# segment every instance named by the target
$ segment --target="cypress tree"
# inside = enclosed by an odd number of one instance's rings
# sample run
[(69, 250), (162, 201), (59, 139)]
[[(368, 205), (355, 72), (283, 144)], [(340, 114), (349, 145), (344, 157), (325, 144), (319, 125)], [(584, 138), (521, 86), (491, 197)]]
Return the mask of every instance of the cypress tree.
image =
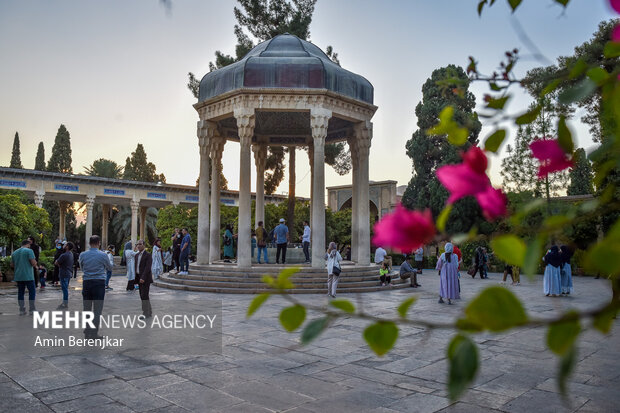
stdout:
[(123, 179), (146, 182), (160, 182), (165, 183), (165, 175), (156, 173), (156, 167), (152, 162), (148, 162), (146, 153), (142, 144), (138, 144), (135, 151), (126, 160), (123, 176)]
[(69, 173), (69, 174), (73, 173), (72, 167), (70, 135), (65, 126), (61, 124), (58, 130), (52, 150), (51, 156), (48, 162), (47, 171), (54, 172)]
[(36, 155), (34, 168), (35, 170), (44, 171), (46, 170), (45, 161), (45, 153), (44, 146), (43, 142), (40, 142), (38, 146), (37, 154)]
[(12, 151), (12, 155), (10, 164), (10, 168), (24, 169), (23, 168), (21, 161), (20, 142), (18, 133), (16, 132), (15, 134)]
[(574, 158), (575, 166), (571, 169), (569, 174), (570, 178), (570, 184), (567, 190), (567, 195), (578, 195), (591, 194), (594, 192), (593, 185), (593, 172), (591, 164), (583, 148), (580, 148), (575, 151)]

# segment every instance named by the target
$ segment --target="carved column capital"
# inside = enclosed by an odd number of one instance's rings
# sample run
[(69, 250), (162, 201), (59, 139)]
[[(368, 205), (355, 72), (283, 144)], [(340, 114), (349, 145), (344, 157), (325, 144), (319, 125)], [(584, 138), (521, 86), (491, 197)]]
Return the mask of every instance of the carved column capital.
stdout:
[(34, 201), (36, 206), (40, 208), (44, 207), (43, 206), (43, 202), (45, 197), (45, 192), (43, 191), (36, 191), (34, 197)]
[(364, 121), (354, 125), (355, 137), (355, 145), (358, 156), (368, 156), (372, 138), (372, 123), (369, 121)]
[(256, 144), (252, 146), (252, 149), (254, 153), (255, 163), (257, 165), (264, 165), (265, 162), (267, 157), (268, 148), (266, 144)]
[(333, 114), (330, 110), (322, 108), (311, 108), (311, 130), (315, 146), (317, 142), (317, 139), (323, 141), (323, 145), (325, 139), (327, 135), (328, 125), (329, 120)]
[(255, 117), (254, 110), (249, 108), (235, 108), (234, 111), (234, 116), (236, 119), (239, 137), (242, 144), (249, 144), (254, 132), (255, 121)]
[(132, 200), (130, 201), (130, 205), (132, 212), (132, 214), (137, 214), (140, 206), (140, 202), (137, 200)]
[(96, 198), (95, 195), (88, 195), (87, 194), (85, 203), (88, 213), (92, 212), (93, 206), (94, 208), (95, 198)]
[(210, 155), (210, 145), (212, 140), (218, 135), (217, 124), (211, 121), (204, 121), (202, 120), (197, 122), (197, 134), (199, 143), (200, 153), (202, 157), (206, 157)]
[(210, 156), (213, 161), (217, 163), (221, 159), (225, 143), (225, 139), (224, 139), (220, 137), (215, 137), (211, 140), (210, 145)]

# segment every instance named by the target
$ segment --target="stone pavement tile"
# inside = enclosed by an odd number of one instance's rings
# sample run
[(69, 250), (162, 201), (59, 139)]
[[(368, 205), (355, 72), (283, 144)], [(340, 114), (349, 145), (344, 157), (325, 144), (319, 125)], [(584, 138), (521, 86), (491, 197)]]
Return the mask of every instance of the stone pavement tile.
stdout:
[(406, 380), (406, 376), (366, 367), (353, 364), (341, 366), (334, 371), (347, 375), (389, 385), (395, 385)]
[(0, 408), (0, 412), (51, 412), (52, 410), (34, 396), (12, 381), (8, 380), (0, 383)]
[(226, 393), (244, 400), (251, 403), (259, 405), (268, 409), (276, 410), (280, 411), (286, 409), (292, 408), (313, 400), (312, 398), (298, 393), (280, 388), (269, 384), (258, 381), (254, 381), (223, 387), (220, 390)]
[(174, 405), (170, 405), (162, 408), (151, 410), (147, 413), (186, 413), (190, 411), (179, 406)]
[(317, 401), (307, 403), (301, 406), (302, 411), (309, 411), (317, 413), (334, 412), (346, 412), (367, 411), (379, 407), (386, 406), (394, 401), (394, 400), (372, 391), (352, 389), (346, 392), (333, 395)]
[[(348, 353), (346, 354), (342, 353), (341, 355), (339, 352), (337, 357), (329, 357), (329, 363), (333, 364), (338, 366), (355, 362), (368, 358), (368, 354), (367, 350), (363, 350), (363, 353), (358, 350), (355, 352)], [(323, 354), (329, 354), (332, 352), (327, 352)]]
[(168, 373), (163, 374), (139, 378), (128, 381), (127, 383), (140, 389), (146, 390), (153, 389), (170, 384), (182, 382), (188, 380), (176, 374)]
[(223, 392), (209, 388), (193, 382), (183, 382), (169, 385), (152, 390), (152, 393), (174, 404), (191, 411), (211, 411), (242, 403), (244, 400)]
[(406, 382), (402, 382), (404, 383), (399, 383), (398, 382), (397, 387), (412, 391), (414, 392), (428, 394), (435, 392), (438, 389), (430, 388), (426, 387), (412, 383)]
[(233, 384), (238, 384), (249, 380), (246, 376), (239, 374), (235, 374), (228, 371), (219, 371), (213, 370), (208, 367), (198, 367), (195, 369), (181, 371), (177, 373), (179, 376), (191, 381), (216, 389)]
[(319, 361), (307, 364), (301, 366), (287, 370), (292, 373), (307, 375), (311, 375), (315, 373), (320, 371), (329, 370), (337, 366), (334, 364), (322, 361)]
[(107, 404), (96, 406), (87, 407), (86, 409), (81, 409), (74, 412), (76, 413), (108, 413), (112, 412), (117, 413), (133, 413), (134, 411), (127, 407), (119, 403), (110, 403), (112, 404)]
[(446, 359), (442, 359), (424, 367), (413, 370), (406, 373), (407, 376), (415, 377), (436, 382), (443, 383), (447, 383), (448, 379), (447, 368), (448, 370), (448, 364)]
[(47, 404), (55, 403), (95, 394), (102, 394), (113, 393), (117, 391), (121, 391), (128, 385), (124, 381), (114, 378), (76, 386), (59, 388), (55, 390), (41, 392), (36, 394), (41, 401)]
[(340, 382), (347, 379), (352, 377), (344, 374), (342, 374), (337, 372), (337, 368), (332, 370), (326, 370), (314, 373), (308, 376), (325, 382), (336, 383)]
[(350, 378), (337, 384), (349, 387), (356, 390), (366, 390), (389, 398), (395, 401), (407, 396), (414, 391), (393, 385), (387, 385), (358, 378)]
[(440, 413), (500, 413), (500, 411), (495, 409), (491, 409), (474, 404), (466, 403), (458, 401), (458, 402), (438, 411)]
[[(288, 351), (282, 352), (279, 356), (280, 358), (297, 362), (303, 364), (307, 364), (312, 363), (323, 360), (325, 358), (322, 356), (317, 356), (304, 353), (302, 349), (294, 351)], [(323, 355), (327, 357), (327, 354)]]
[[(572, 377), (570, 377), (567, 386), (568, 395), (569, 394), (583, 397), (597, 403), (614, 404), (612, 405), (620, 406), (620, 392), (618, 392), (618, 384), (611, 382), (602, 382), (598, 385), (594, 385), (578, 383), (572, 381)], [(559, 393), (557, 381), (555, 378), (551, 378), (537, 386), (537, 389), (555, 393)]]
[(141, 378), (151, 376), (164, 374), (170, 371), (159, 365), (150, 365), (148, 366), (140, 367), (117, 372), (116, 375), (118, 377), (125, 380), (129, 380)]
[(88, 356), (89, 361), (109, 370), (114, 371), (121, 371), (143, 367), (147, 365), (143, 362), (127, 356), (122, 354), (113, 354), (93, 354)]
[(620, 376), (620, 371), (617, 367), (617, 360), (602, 358), (595, 353), (592, 355), (577, 363), (576, 372), (581, 374), (594, 375), (606, 380), (612, 380)]
[(417, 393), (416, 392), (387, 406), (389, 408), (401, 412), (422, 412), (429, 413), (438, 411), (450, 405), (452, 403), (446, 398), (432, 395)]
[(144, 391), (128, 384), (127, 383), (125, 391), (115, 392), (112, 394), (108, 393), (107, 396), (137, 412), (143, 412), (159, 408), (170, 406), (172, 403), (169, 401), (159, 397), (152, 393), (158, 389), (155, 389)]
[(239, 367), (240, 367), (242, 362), (241, 360), (239, 364), (238, 364), (227, 362), (222, 362), (209, 365), (209, 367), (213, 370), (220, 371), (224, 371)]
[[(60, 371), (59, 373), (52, 375), (39, 376), (34, 373), (30, 376), (20, 375), (14, 379), (20, 386), (33, 393), (41, 391), (46, 391), (65, 388), (89, 382), (89, 379), (79, 379)], [(99, 380), (97, 377), (93, 380)]]
[(533, 411), (537, 413), (550, 413), (571, 412), (576, 410), (585, 404), (588, 400), (587, 398), (571, 395), (567, 395), (567, 401), (564, 401), (559, 394), (534, 389), (524, 393), (518, 397), (502, 406), (501, 410), (511, 413), (517, 413)]
[(605, 401), (597, 401), (589, 400), (575, 412), (582, 413), (618, 413), (618, 404), (614, 403), (610, 403)]
[(430, 362), (423, 360), (418, 359), (416, 356), (410, 356), (412, 357), (403, 358), (399, 360), (380, 365), (375, 366), (376, 369), (383, 370), (394, 373), (405, 374), (418, 368), (426, 366), (430, 364)]
[(315, 399), (320, 399), (329, 395), (345, 391), (350, 389), (343, 380), (337, 383), (328, 382), (309, 376), (286, 372), (271, 377), (269, 380), (269, 385), (274, 385), (281, 388), (299, 393)]
[(73, 357), (69, 358), (63, 357), (58, 358), (54, 357), (55, 358), (48, 358), (45, 360), (53, 364), (59, 369), (83, 382), (91, 382), (110, 378), (114, 377), (111, 371), (92, 362), (91, 362), (84, 357)]
[(96, 394), (69, 400), (49, 405), (55, 412), (59, 413), (70, 412), (81, 409), (87, 409), (85, 408), (100, 406), (111, 403), (115, 403), (113, 400), (101, 394)]
[(265, 356), (259, 358), (246, 360), (238, 363), (240, 367), (250, 368), (255, 367), (269, 366), (271, 368), (284, 370), (291, 369), (303, 366), (305, 363), (300, 362), (276, 357), (269, 357)]
[[(548, 378), (546, 377), (534, 376), (530, 376), (523, 373), (517, 374), (510, 374), (506, 373), (484, 384), (474, 387), (478, 390), (499, 394), (515, 398), (532, 389)], [(553, 374), (552, 370), (549, 374)]]
[(240, 404), (239, 404), (220, 409), (217, 410), (217, 413), (270, 413), (274, 411), (267, 409), (255, 404), (245, 402)]
[(494, 409), (500, 409), (503, 405), (507, 403), (513, 399), (512, 397), (500, 394), (487, 392), (473, 389), (469, 389), (460, 397), (459, 401), (476, 405), (487, 408)]
[(207, 366), (213, 364), (207, 360), (199, 358), (190, 358), (187, 359), (166, 363), (161, 364), (161, 366), (169, 370), (174, 371), (178, 371), (196, 368), (197, 367)]

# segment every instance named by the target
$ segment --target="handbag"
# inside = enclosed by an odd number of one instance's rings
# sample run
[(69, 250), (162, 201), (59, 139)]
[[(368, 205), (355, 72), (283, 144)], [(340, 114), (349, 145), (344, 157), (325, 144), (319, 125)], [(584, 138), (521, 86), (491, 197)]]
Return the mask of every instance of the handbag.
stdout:
[(470, 266), (470, 267), (467, 272), (470, 276), (474, 276), (476, 272), (477, 269), (475, 265), (474, 265)]
[(337, 276), (339, 276), (341, 273), (341, 268), (339, 266), (335, 265), (334, 264), (332, 271), (333, 274)]

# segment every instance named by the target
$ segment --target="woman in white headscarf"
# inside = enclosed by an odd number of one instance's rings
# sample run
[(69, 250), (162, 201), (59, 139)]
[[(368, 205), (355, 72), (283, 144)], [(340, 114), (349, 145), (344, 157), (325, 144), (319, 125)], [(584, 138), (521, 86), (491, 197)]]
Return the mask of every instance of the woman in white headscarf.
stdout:
[(337, 297), (336, 296), (336, 291), (340, 273), (341, 271), (340, 263), (343, 259), (337, 249), (335, 242), (330, 242), (328, 250), (326, 254), (327, 265), (328, 279), (327, 286), (328, 290), (327, 295), (333, 298)]
[(127, 275), (128, 283), (126, 289), (128, 291), (134, 291), (135, 279), (135, 271), (134, 258), (137, 253), (132, 249), (132, 245), (131, 240), (125, 244), (124, 248), (124, 252), (126, 263)]
[(445, 252), (440, 257), (437, 263), (436, 269), (439, 271), (440, 279), (439, 303), (444, 303), (444, 298), (448, 299), (448, 304), (452, 304), (451, 300), (460, 298), (459, 290), (458, 271), (459, 261), (457, 256), (453, 252), (453, 244), (447, 243), (445, 246)]

